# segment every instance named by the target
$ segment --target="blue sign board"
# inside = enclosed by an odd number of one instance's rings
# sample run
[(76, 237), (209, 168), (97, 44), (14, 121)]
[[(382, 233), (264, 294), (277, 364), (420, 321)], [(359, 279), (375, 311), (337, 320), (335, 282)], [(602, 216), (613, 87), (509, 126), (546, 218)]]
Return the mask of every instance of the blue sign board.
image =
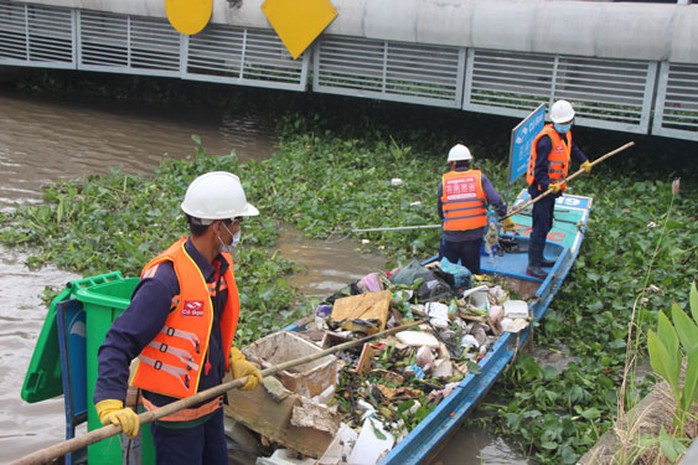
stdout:
[(508, 184), (512, 184), (517, 179), (526, 172), (530, 154), (531, 145), (534, 139), (543, 128), (544, 124), (545, 110), (545, 104), (541, 104), (512, 130), (510, 159), (509, 162), (509, 169)]

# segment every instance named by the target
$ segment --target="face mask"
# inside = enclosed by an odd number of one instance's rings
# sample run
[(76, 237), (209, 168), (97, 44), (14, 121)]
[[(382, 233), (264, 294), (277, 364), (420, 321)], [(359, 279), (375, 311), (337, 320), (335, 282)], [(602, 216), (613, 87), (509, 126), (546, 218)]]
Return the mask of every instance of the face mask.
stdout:
[(220, 237), (218, 234), (218, 238), (221, 245), (220, 248), (220, 252), (233, 253), (233, 249), (236, 247), (239, 242), (241, 234), (241, 231), (238, 230), (236, 233), (232, 233), (224, 223), (223, 226), (230, 235), (231, 235), (232, 239), (230, 244), (226, 244)]
[(554, 128), (558, 133), (563, 134), (564, 134), (569, 131), (572, 125), (573, 124), (569, 123), (567, 124), (554, 124)]

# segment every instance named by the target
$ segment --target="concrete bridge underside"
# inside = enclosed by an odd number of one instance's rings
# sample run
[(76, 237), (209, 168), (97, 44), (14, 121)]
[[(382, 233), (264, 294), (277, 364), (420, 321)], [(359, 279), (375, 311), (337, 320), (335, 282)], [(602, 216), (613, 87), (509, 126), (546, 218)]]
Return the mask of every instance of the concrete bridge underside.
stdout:
[(164, 0), (38, 0), (32, 1), (0, 0), (0, 65), (68, 69), (161, 76), (229, 84), (346, 95), (518, 117), (523, 117), (541, 103), (564, 97), (576, 103), (578, 125), (641, 134), (649, 134), (698, 141), (698, 5), (548, 0), (331, 0), (339, 15), (295, 61), (261, 11), (262, 0), (214, 0), (211, 21), (202, 32), (189, 36), (176, 32), (166, 18)]

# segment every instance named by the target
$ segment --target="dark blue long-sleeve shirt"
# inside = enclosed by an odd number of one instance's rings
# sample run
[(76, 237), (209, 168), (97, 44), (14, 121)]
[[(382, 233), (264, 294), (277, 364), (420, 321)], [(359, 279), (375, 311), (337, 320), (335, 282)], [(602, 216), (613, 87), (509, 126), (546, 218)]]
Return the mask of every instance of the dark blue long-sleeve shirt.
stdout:
[[(107, 334), (104, 342), (98, 352), (98, 375), (93, 398), (94, 403), (107, 399), (125, 400), (128, 384), (130, 363), (157, 334), (163, 328), (165, 321), (173, 307), (173, 297), (180, 293), (179, 284), (171, 262), (165, 261), (159, 265), (153, 277), (141, 280), (135, 290), (130, 304), (113, 323)], [(216, 285), (216, 292), (212, 297), (214, 312), (214, 318), (208, 353), (206, 359), (210, 365), (208, 373), (202, 368), (199, 391), (215, 386), (220, 384), (225, 374), (225, 364), (220, 320), (228, 295), (227, 288), (219, 292)], [(221, 279), (228, 267), (227, 261), (219, 254), (215, 260), (216, 266), (211, 265), (196, 249), (189, 238), (185, 244), (185, 249), (194, 260), (208, 283)], [(171, 397), (148, 392), (144, 392), (145, 397), (156, 405), (161, 406), (176, 400)]]
[[(551, 182), (548, 174), (549, 166), (548, 156), (552, 150), (552, 141), (550, 137), (546, 135), (539, 138), (536, 147), (536, 164), (534, 170), (534, 181), (533, 185), (529, 187), (529, 193), (532, 198), (536, 197), (541, 193), (547, 190)], [(571, 157), (581, 164), (588, 160), (584, 153), (581, 150), (573, 141), (571, 151)], [(562, 195), (560, 192), (554, 196)]]
[[(485, 194), (488, 205), (494, 206), (499, 217), (505, 216), (507, 212), (506, 206), (502, 200), (501, 196), (494, 187), (491, 182), (483, 172), (481, 178), (482, 187)], [(448, 241), (455, 242), (478, 239), (482, 237), (486, 228), (478, 228), (473, 230), (463, 231), (442, 231), (443, 238)], [(440, 182), (437, 193), (437, 208), (439, 217), (442, 221), (444, 217), (442, 200), (443, 192), (443, 182)], [(460, 167), (455, 170), (461, 172), (467, 171), (472, 168), (464, 167)]]

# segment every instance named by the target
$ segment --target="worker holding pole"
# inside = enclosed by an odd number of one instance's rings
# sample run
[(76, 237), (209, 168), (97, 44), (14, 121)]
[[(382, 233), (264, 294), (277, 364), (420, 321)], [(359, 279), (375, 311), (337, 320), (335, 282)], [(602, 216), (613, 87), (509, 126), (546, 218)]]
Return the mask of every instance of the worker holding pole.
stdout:
[[(196, 178), (189, 186), (181, 204), (190, 232), (145, 265), (129, 306), (113, 323), (98, 353), (98, 376), (93, 398), (98, 416), (103, 424), (120, 426), (128, 438), (137, 436), (140, 422), (136, 413), (124, 405), (129, 381), (129, 363), (137, 357), (138, 363), (131, 384), (140, 389), (144, 407), (151, 411), (222, 384), (226, 371), (231, 370), (234, 379), (247, 379), (242, 389), (254, 389), (262, 379), (260, 371), (232, 344), (240, 311), (239, 296), (233, 272), (232, 249), (239, 240), (243, 217), (258, 215), (258, 210), (248, 202), (238, 177), (229, 172), (210, 172)], [(151, 427), (156, 453), (156, 463), (160, 465), (222, 465), (228, 463), (223, 411), (224, 394), (158, 419)]]
[[(442, 237), (439, 250), (440, 259), (445, 257), (454, 264), (459, 262), (474, 274), (480, 274), (480, 260), (483, 237), (488, 224), (487, 206), (491, 204), (496, 208), (499, 217), (505, 217), (507, 210), (501, 197), (485, 174), (479, 170), (471, 168), (472, 155), (469, 149), (461, 144), (457, 144), (450, 149), (447, 160), (450, 170), (443, 175), (438, 190), (437, 210), (442, 222)], [(513, 231), (515, 224), (509, 217), (502, 222), (504, 231)]]
[[(529, 186), (528, 191), (531, 198), (535, 200), (539, 195), (543, 197), (533, 204), (532, 221), (532, 230), (529, 244), (527, 274), (543, 280), (547, 275), (543, 268), (553, 266), (555, 262), (544, 258), (544, 249), (547, 235), (552, 228), (555, 199), (563, 194), (567, 186), (565, 179), (568, 174), (571, 156), (578, 161), (585, 172), (590, 174), (592, 165), (582, 151), (572, 140), (571, 128), (574, 122), (575, 112), (571, 103), (566, 100), (557, 100), (552, 106), (549, 113), (551, 124), (546, 124), (541, 132), (537, 135), (532, 144), (526, 178)], [(552, 195), (542, 196), (549, 189)]]

